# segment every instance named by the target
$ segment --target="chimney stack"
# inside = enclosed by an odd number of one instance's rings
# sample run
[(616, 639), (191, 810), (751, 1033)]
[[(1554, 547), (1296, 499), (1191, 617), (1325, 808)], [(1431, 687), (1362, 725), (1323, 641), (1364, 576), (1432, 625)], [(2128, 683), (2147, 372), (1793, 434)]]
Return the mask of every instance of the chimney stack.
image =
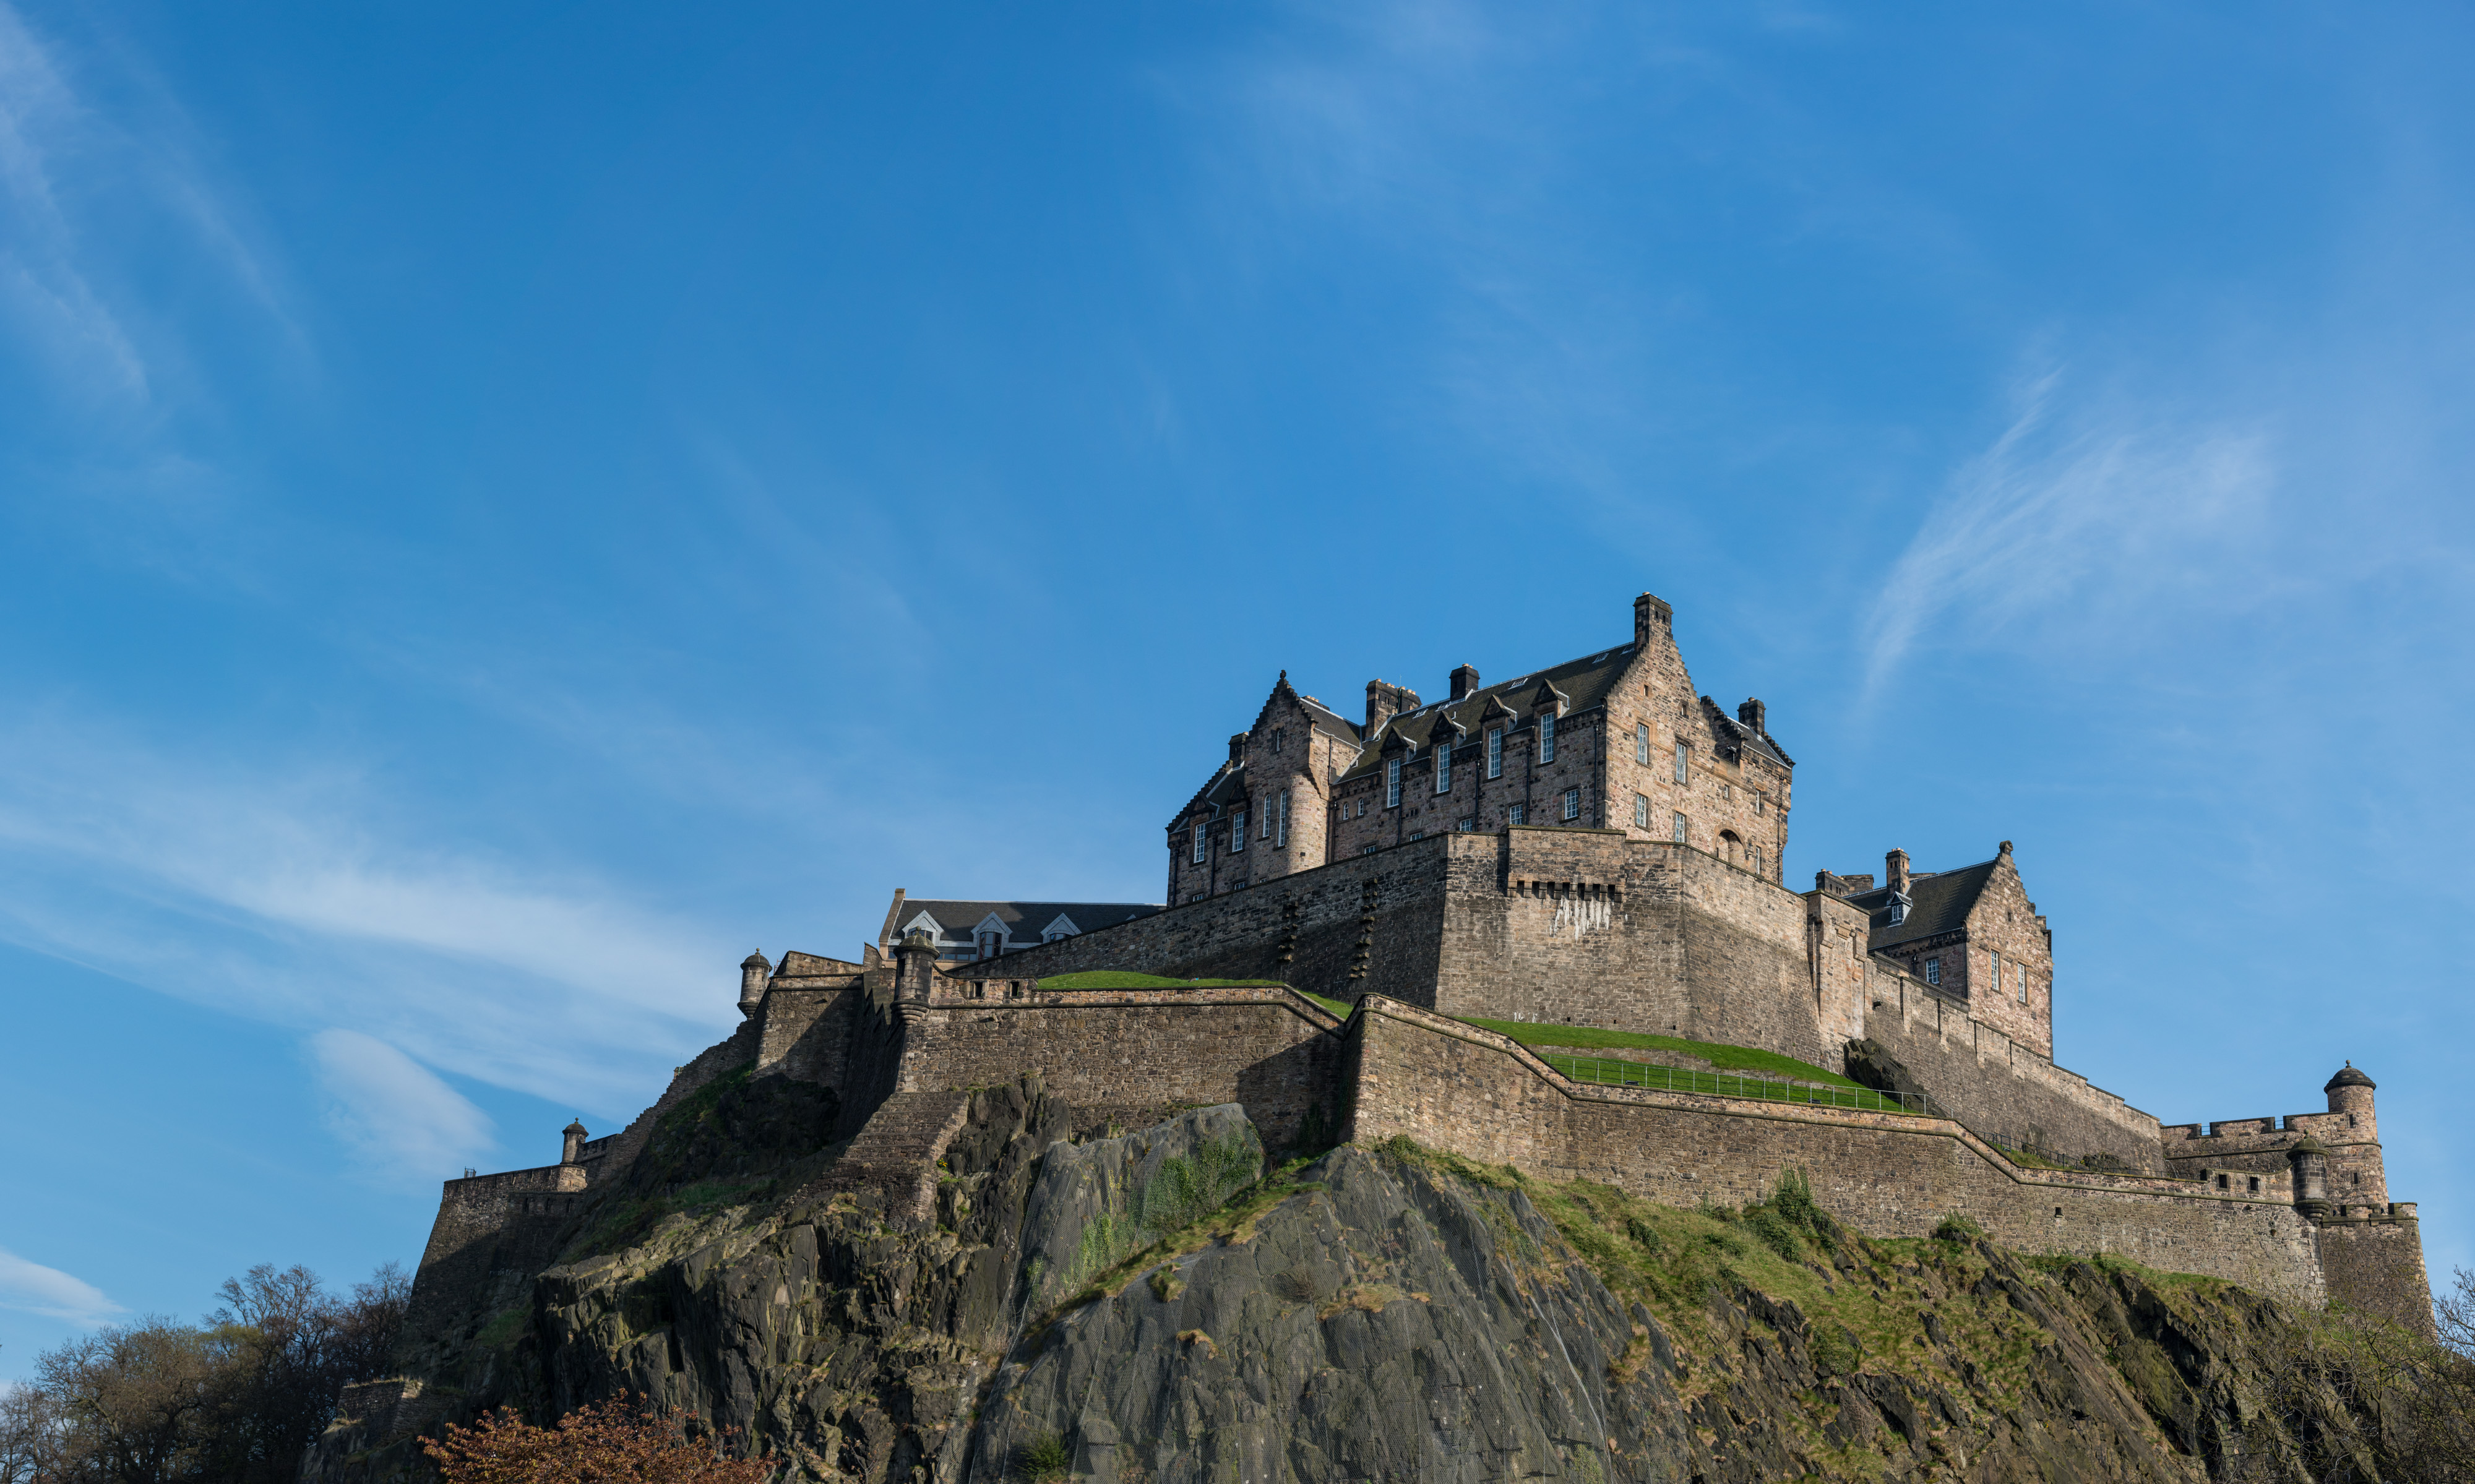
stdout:
[(1647, 644), (1654, 633), (1672, 633), (1672, 606), (1653, 594), (1643, 593), (1634, 601), (1635, 622), (1634, 640), (1636, 644)]
[(1245, 760), (1245, 754), (1248, 738), (1246, 733), (1232, 734), (1229, 740), (1229, 762), (1234, 765), (1242, 764)]
[(1455, 701), (1465, 699), (1479, 688), (1480, 676), (1474, 667), (1465, 664), (1452, 670), (1450, 678), (1450, 696)]
[(1887, 888), (1894, 893), (1903, 895), (1907, 893), (1909, 886), (1909, 858), (1904, 850), (1895, 848), (1886, 853), (1885, 876)]
[(1767, 736), (1765, 723), (1766, 710), (1764, 703), (1758, 698), (1749, 698), (1738, 705), (1737, 714), (1739, 721), (1757, 736)]
[(1365, 735), (1370, 737), (1392, 717), (1419, 706), (1420, 700), (1415, 692), (1376, 679), (1368, 682), (1366, 690)]

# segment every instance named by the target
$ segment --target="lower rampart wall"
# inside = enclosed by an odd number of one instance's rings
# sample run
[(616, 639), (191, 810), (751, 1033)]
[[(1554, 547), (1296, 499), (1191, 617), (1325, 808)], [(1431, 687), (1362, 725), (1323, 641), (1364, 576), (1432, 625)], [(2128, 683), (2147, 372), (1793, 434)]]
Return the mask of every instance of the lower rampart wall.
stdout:
[(2102, 1153), (2134, 1171), (2165, 1175), (2159, 1120), (1986, 1025), (1902, 972), (1875, 963), (1868, 976), (1867, 1036), (1905, 1066), (1947, 1112), (1987, 1136), (2074, 1157)]
[(1272, 1148), (1295, 1143), (1312, 1111), (1332, 1130), (1341, 1117), (1339, 1020), (1302, 996), (1279, 985), (1194, 990), (1033, 992), (1017, 999), (971, 998), (965, 985), (941, 983), (926, 1003), (901, 1003), (902, 1049), (896, 1092), (918, 1092), (992, 1085), (1036, 1070), (1051, 1094), (1078, 1107), (1135, 1115), (1170, 1107), (1240, 1102)]
[(2111, 1253), (2165, 1270), (2201, 1273), (2314, 1302), (2326, 1296), (2317, 1232), (2293, 1207), (2217, 1192), (2167, 1178), (2022, 1170), (1951, 1121), (1571, 1083), (1510, 1041), (1408, 1006), (1370, 1000), (1352, 1023), (1356, 1089), (1350, 1136), (1362, 1143), (1400, 1134), (1483, 1161), (1511, 1163), (1551, 1179), (1595, 1179), (1669, 1204), (1760, 1200), (1789, 1168), (1806, 1171), (1818, 1203), (1858, 1229), (1875, 1236), (1925, 1236), (1948, 1212), (1966, 1213), (1998, 1242), (2030, 1252)]

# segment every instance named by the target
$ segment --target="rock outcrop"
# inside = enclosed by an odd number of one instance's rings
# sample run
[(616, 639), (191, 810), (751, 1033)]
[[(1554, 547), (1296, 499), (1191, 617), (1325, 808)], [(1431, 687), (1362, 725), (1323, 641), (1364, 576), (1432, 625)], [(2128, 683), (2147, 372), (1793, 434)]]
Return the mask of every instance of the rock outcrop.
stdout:
[(1398, 1144), (1267, 1157), (1236, 1106), (1191, 1110), (1141, 1131), (1086, 1129), (1029, 1077), (920, 1111), (939, 1130), (935, 1162), (856, 1178), (842, 1150), (805, 1147), (831, 1110), (711, 1098), (653, 1135), (642, 1179), (586, 1209), (524, 1305), (421, 1357), (424, 1407), (380, 1398), (313, 1448), (306, 1477), (354, 1484), (424, 1472), (411, 1430), (507, 1403), (542, 1421), (621, 1389), (685, 1412), (811, 1479), (1173, 1481), (1561, 1478), (1729, 1483), (1786, 1478), (2169, 1480), (2224, 1477), (2376, 1434), (2340, 1389), (2288, 1385), (2290, 1315), (2228, 1284), (2000, 1252), (1954, 1227), (1940, 1240), (1867, 1241), (1814, 1209), (1794, 1180), (1751, 1211), (1660, 1207), (1590, 1184), (1551, 1185)]

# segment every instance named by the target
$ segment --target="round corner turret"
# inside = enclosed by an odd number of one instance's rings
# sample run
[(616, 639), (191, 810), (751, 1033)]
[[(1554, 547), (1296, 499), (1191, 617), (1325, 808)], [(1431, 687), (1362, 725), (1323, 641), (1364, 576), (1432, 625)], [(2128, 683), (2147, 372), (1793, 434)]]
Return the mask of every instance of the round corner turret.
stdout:
[(773, 965), (758, 951), (750, 954), (742, 963), (742, 988), (738, 1003), (744, 1016), (752, 1016), (763, 1002), (767, 982)]
[(2323, 1085), (2330, 1112), (2354, 1114), (2364, 1118), (2373, 1112), (2375, 1083), (2365, 1072), (2353, 1067), (2350, 1060)]
[(2329, 1150), (2318, 1139), (2307, 1133), (2285, 1151), (2291, 1169), (2293, 1200), (2296, 1207), (2314, 1216), (2324, 1214), (2329, 1208), (2327, 1190)]
[(575, 1165), (581, 1162), (581, 1149), (590, 1136), (587, 1128), (576, 1118), (562, 1132), (562, 1154), (560, 1163), (564, 1165)]

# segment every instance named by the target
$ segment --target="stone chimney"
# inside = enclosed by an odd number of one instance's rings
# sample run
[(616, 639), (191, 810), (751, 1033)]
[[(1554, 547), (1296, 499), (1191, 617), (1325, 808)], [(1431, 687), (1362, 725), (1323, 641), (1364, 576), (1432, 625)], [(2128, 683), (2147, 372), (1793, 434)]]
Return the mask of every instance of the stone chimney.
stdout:
[(1229, 762), (1233, 765), (1244, 764), (1247, 744), (1249, 737), (1246, 733), (1231, 734), (1229, 741)]
[(588, 1131), (579, 1119), (572, 1122), (563, 1131), (561, 1165), (571, 1166), (580, 1164), (582, 1147), (589, 1137)]
[(1450, 697), (1456, 701), (1465, 699), (1479, 688), (1480, 676), (1474, 667), (1465, 664), (1452, 670), (1450, 678)]
[(1370, 736), (1392, 717), (1418, 707), (1420, 702), (1417, 693), (1377, 679), (1368, 682), (1366, 690), (1365, 735)]
[(772, 966), (759, 951), (751, 953), (742, 963), (742, 987), (738, 1003), (744, 1017), (752, 1016), (761, 1005), (766, 992), (766, 982)]
[(1757, 698), (1749, 698), (1739, 704), (1737, 716), (1740, 722), (1757, 736), (1766, 736), (1765, 717), (1766, 711), (1764, 703)]
[(1672, 635), (1672, 606), (1654, 595), (1645, 592), (1634, 600), (1635, 622), (1634, 639), (1636, 644), (1647, 644), (1654, 634)]
[(1895, 848), (1887, 852), (1885, 865), (1885, 884), (1892, 892), (1902, 895), (1907, 893), (1910, 882), (1909, 871), (1909, 859), (1904, 850)]
[(1998, 843), (1998, 858), (2008, 858), (2012, 856), (2014, 849), (2013, 842), (2009, 840), (2003, 840)]

